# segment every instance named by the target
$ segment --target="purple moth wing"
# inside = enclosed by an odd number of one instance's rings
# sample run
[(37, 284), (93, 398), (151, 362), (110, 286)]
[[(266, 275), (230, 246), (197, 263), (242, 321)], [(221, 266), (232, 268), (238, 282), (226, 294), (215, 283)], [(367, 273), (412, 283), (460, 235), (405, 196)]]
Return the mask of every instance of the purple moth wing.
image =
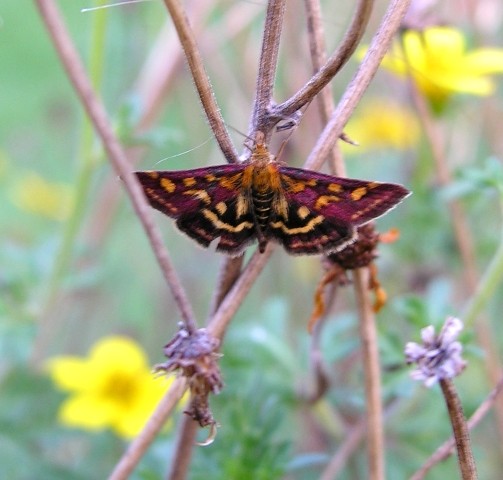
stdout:
[(175, 219), (178, 228), (204, 247), (208, 247), (214, 239), (221, 237), (216, 249), (234, 256), (239, 254), (248, 244), (252, 243), (256, 235), (251, 206), (250, 193), (242, 189), (242, 180), (244, 165), (225, 165), (178, 171), (143, 171), (135, 172), (152, 207)]

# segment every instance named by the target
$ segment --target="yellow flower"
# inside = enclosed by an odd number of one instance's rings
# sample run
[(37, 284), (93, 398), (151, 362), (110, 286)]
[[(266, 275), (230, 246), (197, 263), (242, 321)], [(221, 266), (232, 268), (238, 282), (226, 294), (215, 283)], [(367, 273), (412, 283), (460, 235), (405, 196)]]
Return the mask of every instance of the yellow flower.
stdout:
[(385, 98), (375, 98), (360, 106), (344, 130), (350, 139), (358, 143), (360, 147), (354, 147), (342, 142), (343, 153), (362, 153), (370, 150), (389, 149), (404, 150), (414, 148), (420, 139), (421, 131), (419, 123), (413, 111)]
[(503, 72), (503, 49), (495, 48), (481, 48), (467, 51), (466, 41), (462, 32), (454, 28), (448, 27), (432, 27), (421, 32), (410, 30), (405, 32), (403, 36), (403, 49), (400, 43), (396, 42), (389, 53), (383, 58), (382, 66), (402, 77), (406, 77), (410, 74), (421, 91), (432, 101), (436, 103), (442, 103), (450, 95), (454, 93), (464, 93), (482, 96), (491, 95), (495, 89), (495, 85), (489, 75)]
[(11, 200), (17, 207), (25, 211), (51, 218), (57, 220), (65, 220), (71, 211), (73, 199), (73, 190), (71, 186), (59, 183), (50, 183), (45, 180), (35, 172), (28, 172), (16, 181), (10, 193)]
[(72, 356), (59, 356), (48, 360), (47, 368), (56, 386), (61, 390), (72, 394), (62, 404), (58, 413), (59, 420), (63, 425), (94, 431), (109, 427), (122, 438), (131, 439), (139, 433), (173, 380), (173, 378), (154, 378), (145, 354), (139, 345), (128, 337), (110, 336), (97, 341), (91, 349), (87, 358)]

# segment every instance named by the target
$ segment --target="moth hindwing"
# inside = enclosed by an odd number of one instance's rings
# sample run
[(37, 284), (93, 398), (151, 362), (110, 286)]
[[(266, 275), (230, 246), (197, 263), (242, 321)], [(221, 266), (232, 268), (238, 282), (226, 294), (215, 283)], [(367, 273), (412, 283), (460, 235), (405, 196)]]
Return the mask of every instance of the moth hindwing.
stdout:
[(340, 250), (354, 240), (356, 227), (383, 215), (411, 193), (399, 184), (373, 182), (332, 176), (308, 170), (284, 166), (276, 161), (263, 144), (258, 143), (249, 160), (239, 164), (233, 164), (178, 171), (149, 171), (135, 172), (152, 207), (175, 219), (178, 228), (205, 248), (218, 238), (217, 250), (234, 256), (239, 254), (257, 238), (261, 253), (269, 241), (279, 242), (290, 254), (310, 254), (327, 253)]

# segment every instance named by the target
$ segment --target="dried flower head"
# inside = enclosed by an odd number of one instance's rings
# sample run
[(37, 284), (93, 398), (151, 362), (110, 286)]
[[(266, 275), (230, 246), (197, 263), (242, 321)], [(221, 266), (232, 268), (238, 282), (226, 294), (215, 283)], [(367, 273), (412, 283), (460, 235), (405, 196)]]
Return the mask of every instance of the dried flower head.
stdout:
[(208, 397), (210, 393), (218, 394), (223, 387), (221, 375), (217, 362), (220, 355), (217, 351), (220, 343), (218, 339), (210, 336), (203, 327), (192, 334), (182, 325), (175, 336), (164, 348), (164, 354), (168, 358), (167, 362), (155, 366), (155, 371), (168, 373), (178, 371), (187, 378), (191, 396), (191, 403), (186, 413), (199, 423), (202, 427), (210, 425), (216, 425), (209, 408)]
[(379, 236), (374, 227), (374, 223), (368, 223), (357, 228), (357, 239), (340, 251), (331, 254), (327, 256), (328, 260), (333, 264), (337, 264), (341, 266), (343, 270), (350, 270), (367, 266), (379, 255), (376, 250), (379, 240)]
[(408, 342), (405, 347), (405, 355), (408, 364), (416, 363), (418, 367), (411, 372), (411, 378), (420, 381), (424, 381), (425, 386), (430, 387), (440, 380), (454, 377), (461, 373), (466, 366), (466, 361), (461, 358), (462, 347), (461, 343), (455, 340), (463, 328), (463, 324), (460, 319), (453, 317), (448, 317), (439, 334), (435, 335), (434, 327), (431, 325), (421, 330), (422, 345), (414, 342)]

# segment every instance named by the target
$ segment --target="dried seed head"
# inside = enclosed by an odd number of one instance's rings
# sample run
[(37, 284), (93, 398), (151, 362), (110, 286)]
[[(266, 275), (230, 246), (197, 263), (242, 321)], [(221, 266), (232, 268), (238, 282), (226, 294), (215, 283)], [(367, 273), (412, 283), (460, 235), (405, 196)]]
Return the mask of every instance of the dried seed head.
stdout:
[(217, 350), (221, 341), (210, 336), (204, 328), (198, 330), (192, 334), (182, 325), (174, 338), (164, 347), (164, 354), (168, 358), (167, 362), (155, 366), (153, 371), (168, 373), (177, 371), (187, 379), (191, 395), (191, 404), (186, 412), (203, 427), (209, 425), (216, 425), (209, 408), (208, 397), (210, 393), (219, 394), (224, 385), (217, 362), (220, 355)]
[(379, 240), (379, 234), (375, 231), (373, 223), (367, 223), (357, 229), (357, 236), (356, 241), (350, 244), (340, 251), (331, 254), (327, 257), (330, 262), (340, 265), (345, 270), (349, 270), (363, 267), (369, 265), (378, 255), (376, 250)]
[(462, 346), (460, 342), (454, 341), (462, 330), (463, 324), (458, 318), (452, 317), (448, 317), (439, 334), (435, 335), (434, 327), (430, 325), (421, 330), (422, 345), (414, 342), (408, 342), (405, 347), (405, 355), (408, 364), (416, 363), (418, 367), (411, 372), (411, 376), (414, 380), (423, 381), (426, 387), (430, 387), (440, 380), (454, 377), (461, 373), (466, 366), (466, 361), (461, 358)]

